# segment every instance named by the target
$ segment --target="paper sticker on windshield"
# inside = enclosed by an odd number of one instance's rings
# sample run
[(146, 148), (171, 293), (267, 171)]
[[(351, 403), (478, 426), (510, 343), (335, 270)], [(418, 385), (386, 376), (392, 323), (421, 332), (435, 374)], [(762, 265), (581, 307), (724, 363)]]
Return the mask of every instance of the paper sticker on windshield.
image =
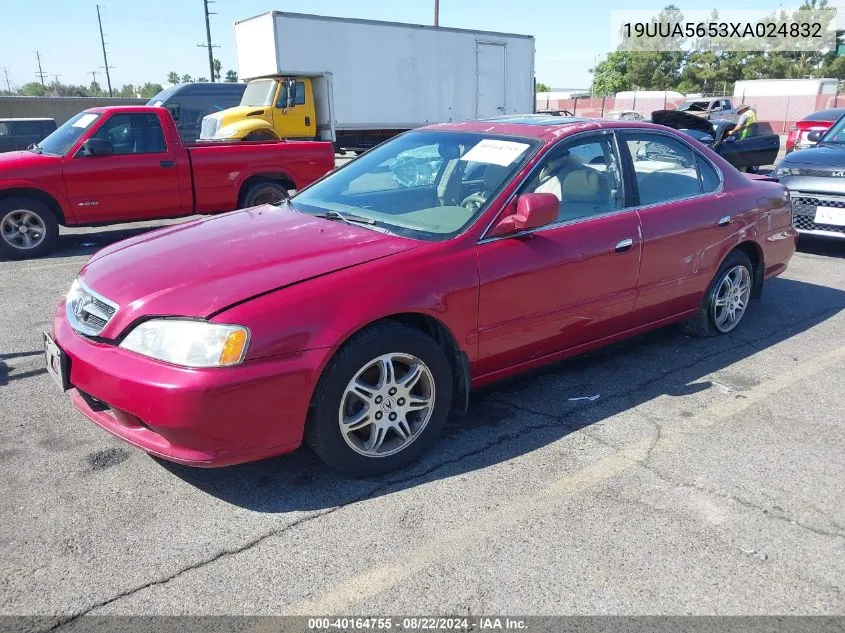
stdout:
[(96, 114), (89, 113), (85, 114), (72, 124), (73, 127), (82, 128), (86, 128), (99, 116)]
[(477, 144), (460, 158), (463, 161), (476, 162), (492, 164), (503, 166), (509, 166), (521, 156), (528, 148), (529, 144), (511, 141), (484, 139)]

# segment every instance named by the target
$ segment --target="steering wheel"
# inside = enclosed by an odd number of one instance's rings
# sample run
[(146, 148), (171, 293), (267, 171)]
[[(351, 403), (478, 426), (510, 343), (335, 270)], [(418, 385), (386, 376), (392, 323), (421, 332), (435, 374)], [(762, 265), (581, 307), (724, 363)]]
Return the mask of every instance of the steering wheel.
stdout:
[(479, 191), (468, 196), (462, 201), (460, 206), (462, 206), (472, 212), (476, 211), (486, 202), (487, 196), (486, 192)]

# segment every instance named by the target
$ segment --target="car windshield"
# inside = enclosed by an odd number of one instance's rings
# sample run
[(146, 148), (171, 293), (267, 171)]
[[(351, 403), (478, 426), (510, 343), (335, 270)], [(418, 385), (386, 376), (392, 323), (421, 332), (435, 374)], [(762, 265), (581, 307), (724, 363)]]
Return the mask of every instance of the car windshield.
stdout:
[(401, 135), (377, 147), (292, 198), (291, 205), (298, 211), (311, 214), (342, 214), (370, 221), (362, 226), (423, 240), (443, 240), (458, 234), (473, 222), (537, 149), (539, 142), (535, 139), (487, 134), (438, 131), (416, 131)]
[(693, 102), (689, 102), (683, 103), (677, 108), (679, 111), (702, 112), (706, 112), (708, 108), (709, 102), (705, 101), (697, 101)]
[(822, 143), (826, 143), (845, 144), (845, 116), (838, 119), (818, 141)]
[(64, 156), (84, 133), (88, 129), (100, 118), (100, 114), (89, 112), (81, 112), (70, 119), (35, 146), (33, 151), (54, 155)]
[(261, 107), (272, 105), (278, 83), (276, 79), (263, 79), (249, 82), (244, 92), (240, 102), (240, 106)]

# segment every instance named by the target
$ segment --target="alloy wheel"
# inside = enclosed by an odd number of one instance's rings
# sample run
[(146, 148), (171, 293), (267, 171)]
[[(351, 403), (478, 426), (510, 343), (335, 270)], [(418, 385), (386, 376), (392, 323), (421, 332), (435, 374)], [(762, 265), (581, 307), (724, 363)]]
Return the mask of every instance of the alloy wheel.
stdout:
[(719, 331), (724, 333), (732, 331), (740, 322), (748, 305), (751, 291), (751, 276), (749, 270), (744, 265), (736, 265), (728, 270), (722, 277), (718, 285), (713, 301), (713, 313), (715, 325)]
[(47, 230), (45, 223), (37, 214), (26, 209), (18, 209), (7, 212), (0, 222), (0, 235), (6, 243), (16, 249), (28, 250), (37, 247), (44, 241)]

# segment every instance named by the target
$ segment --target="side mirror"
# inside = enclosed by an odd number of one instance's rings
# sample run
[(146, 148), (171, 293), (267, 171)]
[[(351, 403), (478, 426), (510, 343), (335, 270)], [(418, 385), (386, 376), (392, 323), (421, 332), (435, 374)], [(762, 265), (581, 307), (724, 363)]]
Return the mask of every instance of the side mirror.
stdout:
[(83, 143), (82, 148), (82, 156), (108, 156), (113, 154), (113, 146), (108, 140), (95, 138), (90, 138)]
[(552, 193), (527, 193), (518, 196), (516, 213), (504, 217), (496, 224), (488, 235), (490, 237), (511, 234), (548, 225), (556, 220), (560, 211), (560, 200)]
[(817, 130), (813, 130), (808, 133), (806, 138), (808, 142), (814, 143), (818, 143), (821, 138), (823, 134), (823, 131)]
[(295, 79), (291, 78), (287, 78), (286, 81), (287, 95), (285, 108), (288, 109), (292, 108), (295, 104), (295, 93), (296, 83)]

